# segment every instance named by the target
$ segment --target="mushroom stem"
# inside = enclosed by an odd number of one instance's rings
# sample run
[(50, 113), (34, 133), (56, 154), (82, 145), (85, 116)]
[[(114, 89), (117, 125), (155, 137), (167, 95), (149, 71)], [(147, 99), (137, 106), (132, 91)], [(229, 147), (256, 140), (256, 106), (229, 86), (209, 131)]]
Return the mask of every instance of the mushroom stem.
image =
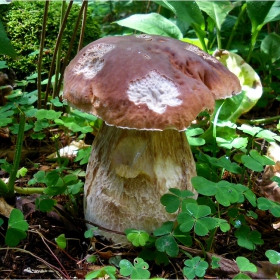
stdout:
[[(87, 170), (85, 186), (85, 197), (84, 210), (86, 219), (105, 228), (121, 232), (128, 228), (140, 229), (151, 232), (167, 220), (174, 219), (174, 215), (168, 214), (160, 202), (161, 196), (168, 192), (169, 188), (187, 189), (195, 193), (190, 180), (196, 175), (195, 163), (185, 133), (170, 129), (162, 131), (153, 131), (126, 129), (110, 126), (104, 123), (101, 128), (93, 143), (92, 151)], [(119, 237), (101, 233), (115, 242), (119, 242)]]

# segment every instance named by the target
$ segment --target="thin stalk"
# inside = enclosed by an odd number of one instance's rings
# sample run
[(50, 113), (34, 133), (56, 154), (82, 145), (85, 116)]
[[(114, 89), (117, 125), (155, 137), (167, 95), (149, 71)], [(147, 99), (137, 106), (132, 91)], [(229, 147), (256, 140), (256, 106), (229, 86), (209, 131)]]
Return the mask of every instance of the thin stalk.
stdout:
[(260, 25), (253, 31), (251, 39), (251, 43), (248, 54), (246, 60), (246, 61), (248, 64), (251, 58), (252, 53), (257, 40), (257, 38), (261, 29), (263, 25)]
[(206, 45), (204, 40), (204, 36), (202, 35), (203, 31), (199, 28), (201, 27), (198, 27), (194, 24), (192, 24), (192, 26), (201, 44), (204, 51), (208, 53), (208, 49)]
[(87, 0), (83, 0), (84, 3), (85, 1), (85, 5), (83, 10), (83, 14), (82, 23), (80, 36), (78, 48), (78, 51), (82, 49), (83, 44), (83, 40), (85, 31), (86, 24), (87, 12), (88, 2)]
[(40, 43), (40, 47), (38, 61), (37, 69), (38, 73), (37, 83), (38, 95), (38, 101), (37, 105), (38, 109), (41, 109), (42, 103), (41, 83), (41, 71), (42, 67), (43, 51), (44, 47), (46, 30), (48, 13), (49, 3), (49, 1), (45, 1), (44, 13), (43, 18), (42, 29)]
[(14, 156), (13, 167), (12, 171), (10, 175), (8, 186), (8, 196), (11, 197), (14, 195), (14, 185), (21, 158), (22, 146), (24, 137), (24, 133), (25, 121), (26, 120), (25, 115), (24, 113), (20, 112), (20, 118), (18, 135), (16, 145), (15, 155)]
[(72, 51), (74, 42), (75, 42), (76, 36), (81, 18), (83, 13), (83, 11), (86, 5), (87, 1), (84, 1), (82, 5), (76, 21), (76, 24), (74, 28), (72, 36), (70, 41), (68, 50), (66, 55), (65, 56), (63, 65), (61, 69), (61, 75), (59, 81), (58, 86), (55, 93), (54, 97), (58, 96), (59, 95), (59, 91), (62, 85), (63, 77), (66, 66), (68, 61), (70, 57), (71, 51)]
[(70, 12), (71, 8), (73, 4), (73, 0), (71, 0), (68, 5), (62, 24), (61, 29), (60, 27), (59, 33), (57, 38), (55, 47), (51, 64), (49, 74), (48, 81), (46, 89), (45, 104), (44, 104), (46, 108), (47, 105), (48, 97), (50, 90), (52, 77), (55, 65), (55, 62), (59, 46), (59, 42), (60, 42), (62, 38), (63, 32), (66, 26), (68, 16)]
[[(58, 85), (58, 81), (60, 72), (60, 67), (61, 65), (60, 60), (62, 49), (62, 41), (61, 39), (58, 43), (57, 55), (56, 56), (55, 73), (55, 77), (53, 95), (56, 90)], [(61, 29), (63, 22), (64, 17), (65, 15), (66, 5), (66, 1), (62, 1), (61, 4), (61, 8), (60, 25), (60, 29)], [(54, 96), (53, 97), (54, 99)]]
[(218, 47), (218, 49), (222, 49), (221, 34), (220, 30), (217, 26), (216, 24), (217, 41)]
[(232, 41), (238, 26), (242, 18), (245, 11), (246, 11), (247, 3), (244, 3), (243, 6), (242, 6), (236, 22), (235, 23), (231, 32), (228, 42), (226, 46), (226, 49), (229, 50), (231, 46)]
[(252, 120), (244, 120), (240, 119), (236, 121), (239, 123), (246, 124), (254, 124), (252, 125), (261, 124), (270, 123), (274, 121), (276, 121), (280, 119), (280, 118), (279, 114), (278, 116), (267, 118)]
[(45, 189), (46, 188), (37, 187), (39, 188), (35, 187), (34, 188), (24, 187), (25, 188), (15, 186), (14, 189), (14, 191), (20, 194), (29, 194), (27, 195), (36, 194), (43, 194)]

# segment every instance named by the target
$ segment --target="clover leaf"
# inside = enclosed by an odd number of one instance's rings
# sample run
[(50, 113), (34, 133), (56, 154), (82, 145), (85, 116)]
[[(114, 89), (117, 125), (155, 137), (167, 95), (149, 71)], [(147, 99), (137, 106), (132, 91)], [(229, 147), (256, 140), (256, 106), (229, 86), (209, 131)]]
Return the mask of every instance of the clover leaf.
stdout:
[(185, 266), (183, 269), (183, 273), (186, 278), (189, 279), (193, 279), (197, 276), (198, 277), (203, 277), (205, 274), (206, 270), (208, 267), (208, 263), (205, 261), (200, 258), (202, 257), (197, 256), (195, 258), (189, 259), (184, 262)]
[(133, 279), (149, 279), (150, 275), (150, 272), (148, 271), (149, 265), (144, 260), (140, 258), (136, 258), (135, 260), (134, 258), (134, 266), (130, 261), (126, 260), (121, 260), (119, 264), (120, 268), (120, 274), (123, 276), (130, 276), (132, 280)]
[(267, 250), (265, 253), (266, 257), (268, 257), (268, 258), (270, 262), (270, 263), (274, 264), (278, 264), (279, 266), (280, 262), (280, 253), (276, 251), (272, 250)]

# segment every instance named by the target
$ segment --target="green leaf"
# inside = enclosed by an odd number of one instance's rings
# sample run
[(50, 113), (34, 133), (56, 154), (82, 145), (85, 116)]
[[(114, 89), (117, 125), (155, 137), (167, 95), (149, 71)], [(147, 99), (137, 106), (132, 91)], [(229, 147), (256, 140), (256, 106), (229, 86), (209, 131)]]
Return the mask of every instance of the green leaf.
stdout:
[(183, 22), (190, 25), (195, 24), (199, 26), (204, 27), (204, 19), (202, 14), (196, 2), (194, 1), (152, 1), (170, 10), (175, 13), (176, 16)]
[(94, 232), (98, 230), (98, 228), (97, 227), (93, 227), (89, 229), (86, 231), (85, 230), (84, 237), (87, 238), (92, 238), (94, 236)]
[(214, 269), (216, 269), (220, 267), (219, 261), (222, 259), (214, 256), (212, 256), (211, 268)]
[(126, 260), (121, 260), (119, 264), (120, 268), (120, 274), (124, 276), (128, 276), (131, 275), (131, 279), (149, 279), (150, 277), (150, 273), (148, 270), (149, 266), (144, 260), (140, 258), (136, 258), (134, 261), (134, 266), (130, 261)]
[(268, 54), (271, 59), (272, 63), (273, 63), (279, 59), (280, 57), (280, 51), (279, 47), (280, 43), (280, 36), (274, 33), (269, 33), (262, 41), (261, 45), (261, 49), (264, 53)]
[(125, 19), (114, 22), (122, 26), (123, 26), (140, 31), (147, 34), (151, 34), (165, 36), (174, 38), (179, 39), (183, 38), (182, 34), (179, 28), (174, 24), (170, 21), (159, 14), (155, 13), (152, 13), (148, 14), (136, 14), (129, 17)]
[(253, 108), (262, 95), (262, 85), (259, 76), (251, 66), (245, 62), (243, 58), (236, 54), (226, 51), (224, 51), (215, 53), (216, 58), (238, 77), (242, 88), (242, 93), (234, 96), (225, 100), (220, 100), (216, 103), (215, 110), (216, 112), (223, 102), (224, 103), (219, 115), (219, 119), (224, 120), (231, 121), (232, 123), (236, 123), (237, 119), (243, 114), (247, 112)]
[(8, 246), (13, 247), (18, 245), (23, 238), (24, 240), (27, 236), (26, 232), (15, 228), (8, 228), (6, 233), (5, 242)]
[(250, 150), (250, 152), (249, 153), (252, 158), (256, 160), (263, 165), (275, 165), (275, 162), (269, 158), (270, 157), (260, 155), (258, 151), (254, 150)]
[(187, 137), (188, 141), (191, 146), (200, 146), (205, 144), (206, 143), (204, 139), (202, 138), (197, 138), (193, 136), (197, 136), (203, 133), (204, 131), (203, 129), (199, 128), (188, 128), (185, 133)]
[(240, 273), (236, 275), (233, 279), (238, 280), (247, 279), (251, 279), (249, 276), (243, 273)]
[(27, 235), (25, 231), (27, 231), (29, 226), (27, 222), (24, 219), (24, 217), (21, 211), (17, 209), (13, 209), (11, 212), (10, 217), (8, 223), (8, 228), (6, 233), (5, 242), (7, 245), (13, 247), (13, 246), (17, 246), (21, 240), (27, 237)]
[(167, 213), (173, 213), (177, 211), (179, 209), (180, 205), (180, 201), (179, 197), (176, 196), (171, 194), (164, 194), (161, 198), (160, 200), (161, 204), (165, 206), (165, 209)]
[(257, 205), (260, 210), (269, 210), (274, 217), (280, 217), (280, 204), (276, 202), (275, 202), (263, 197), (261, 197), (257, 199)]
[(128, 241), (130, 241), (135, 247), (144, 246), (145, 246), (147, 242), (149, 239), (149, 235), (146, 231), (140, 230), (126, 230), (125, 232), (127, 236)]
[(267, 250), (265, 253), (266, 257), (269, 259), (270, 263), (277, 265), (279, 265), (280, 263), (280, 253), (276, 251), (272, 250)]
[(208, 263), (205, 261), (200, 258), (202, 257), (197, 256), (195, 258), (189, 259), (184, 262), (185, 266), (183, 269), (183, 273), (186, 278), (188, 279), (192, 279), (197, 276), (198, 277), (203, 277), (205, 274), (208, 267)]
[(58, 246), (59, 247), (62, 249), (65, 249), (67, 245), (67, 241), (65, 237), (65, 234), (63, 234), (59, 235), (56, 239), (55, 237), (55, 240)]
[(179, 252), (178, 244), (177, 243), (173, 236), (169, 235), (165, 235), (167, 236), (163, 236), (156, 239), (155, 245), (158, 251), (162, 252), (166, 252), (170, 257), (177, 257), (177, 256)]
[(248, 155), (242, 155), (241, 158), (243, 164), (248, 168), (254, 171), (259, 172), (263, 171), (264, 168), (263, 165)]
[(277, 1), (246, 1), (247, 3), (247, 11), (250, 19), (252, 23), (252, 29), (253, 33), (259, 26), (259, 29), (265, 24), (269, 22), (275, 21), (280, 19), (280, 3)]
[(0, 55), (7, 55), (13, 58), (15, 58), (17, 55), (13, 46), (8, 38), (6, 33), (4, 29), (4, 27), (0, 19)]
[(36, 116), (38, 120), (48, 119), (49, 120), (54, 120), (60, 117), (62, 113), (63, 112), (57, 112), (53, 110), (49, 110), (41, 109), (36, 112)]
[(204, 11), (215, 23), (218, 29), (221, 30), (222, 23), (223, 23), (225, 19), (228, 14), (234, 7), (229, 1), (197, 1), (197, 3), (200, 9)]
[(240, 271), (243, 272), (247, 271), (250, 272), (257, 272), (257, 267), (246, 258), (244, 257), (237, 257), (236, 260), (237, 265)]
[(115, 275), (117, 270), (116, 267), (110, 266), (104, 266), (106, 267), (102, 267), (101, 269), (90, 272), (85, 275), (85, 279), (94, 279), (104, 277), (106, 275), (107, 275), (112, 279), (116, 279)]
[(250, 228), (247, 226), (242, 225), (235, 231), (235, 235), (237, 238), (237, 242), (239, 246), (246, 248), (250, 250), (254, 250), (256, 247), (256, 245), (261, 245), (265, 242), (261, 239), (261, 234), (257, 231), (250, 231)]
[(18, 229), (24, 231), (28, 230), (29, 225), (28, 224), (24, 219), (23, 213), (18, 209), (13, 209), (11, 212), (8, 223), (8, 227), (15, 228), (13, 229)]
[(42, 212), (49, 212), (53, 210), (53, 206), (56, 205), (57, 201), (56, 200), (51, 198), (47, 195), (41, 195), (41, 196), (36, 198), (35, 203), (36, 209), (38, 209)]
[(158, 228), (153, 232), (154, 236), (159, 236), (168, 234), (172, 232), (174, 226), (174, 222), (170, 221), (166, 221), (168, 222), (164, 222), (162, 226), (159, 228)]

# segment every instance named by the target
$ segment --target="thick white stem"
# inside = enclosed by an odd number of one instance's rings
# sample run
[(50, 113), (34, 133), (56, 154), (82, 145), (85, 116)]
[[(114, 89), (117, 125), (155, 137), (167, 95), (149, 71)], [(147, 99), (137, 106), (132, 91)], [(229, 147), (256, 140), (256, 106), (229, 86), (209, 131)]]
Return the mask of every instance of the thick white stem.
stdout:
[[(123, 129), (103, 124), (93, 143), (92, 151), (87, 170), (85, 186), (84, 210), (86, 219), (105, 228), (122, 232), (128, 228), (141, 229), (151, 232), (167, 220), (174, 219), (174, 215), (167, 214), (164, 208), (160, 203), (160, 199), (163, 194), (167, 193), (169, 188), (187, 189), (195, 192), (191, 185), (190, 179), (196, 175), (196, 169), (191, 150), (184, 132), (178, 132), (177, 130), (153, 131)], [(120, 241), (116, 236), (104, 234), (115, 242)]]

